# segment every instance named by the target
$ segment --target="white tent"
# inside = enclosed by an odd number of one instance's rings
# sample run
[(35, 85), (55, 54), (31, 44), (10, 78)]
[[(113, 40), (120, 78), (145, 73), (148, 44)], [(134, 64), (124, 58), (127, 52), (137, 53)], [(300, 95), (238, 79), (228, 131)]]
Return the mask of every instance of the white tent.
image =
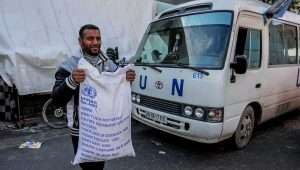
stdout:
[(9, 84), (15, 83), (20, 95), (32, 94), (37, 93), (50, 92), (54, 82), (54, 74), (57, 67), (60, 62), (77, 51), (79, 47), (77, 42), (78, 36), (78, 31), (81, 26), (88, 23), (98, 25), (101, 30), (103, 44), (102, 49), (104, 52), (107, 47), (113, 47), (118, 46), (120, 57), (130, 57), (134, 55), (140, 40), (148, 24), (152, 18), (156, 8), (154, 0), (41, 0), (0, 0), (0, 74), (5, 81)]

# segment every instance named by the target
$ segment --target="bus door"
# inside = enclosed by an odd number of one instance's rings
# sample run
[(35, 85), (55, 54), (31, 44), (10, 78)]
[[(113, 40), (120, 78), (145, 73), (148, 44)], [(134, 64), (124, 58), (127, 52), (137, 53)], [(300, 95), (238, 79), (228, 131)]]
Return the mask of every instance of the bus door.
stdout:
[(231, 57), (230, 59), (231, 63), (235, 61), (236, 57), (245, 57), (248, 65), (247, 70), (245, 74), (239, 74), (235, 73), (233, 69), (230, 69), (230, 77), (227, 83), (229, 84), (227, 89), (225, 92), (225, 105), (230, 105), (249, 101), (258, 99), (261, 95), (262, 79), (262, 67), (263, 45), (262, 40), (264, 24), (262, 16), (257, 15), (249, 13), (240, 13), (235, 31), (236, 35), (233, 47), (235, 47), (231, 52)]
[(264, 30), (264, 26), (263, 17), (250, 13), (240, 13), (237, 22), (234, 33), (235, 38), (232, 45), (233, 47), (231, 51), (230, 59), (230, 63), (234, 63), (237, 57), (242, 57), (246, 58), (248, 64), (245, 74), (237, 74), (235, 70), (231, 68), (228, 73), (225, 91), (224, 123), (223, 128), (223, 136), (229, 135), (236, 130), (242, 113), (249, 102), (258, 100), (260, 98), (263, 84), (262, 83), (262, 76), (263, 70), (262, 68), (263, 44), (262, 38)]

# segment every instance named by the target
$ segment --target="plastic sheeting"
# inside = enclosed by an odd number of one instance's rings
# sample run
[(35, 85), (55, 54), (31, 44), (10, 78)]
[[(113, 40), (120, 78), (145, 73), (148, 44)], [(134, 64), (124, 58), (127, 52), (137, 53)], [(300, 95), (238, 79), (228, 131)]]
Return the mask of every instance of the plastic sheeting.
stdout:
[(102, 49), (104, 52), (106, 48), (119, 46), (119, 56), (128, 58), (134, 55), (140, 40), (148, 24), (151, 20), (154, 14), (155, 4), (153, 0), (42, 0), (0, 0), (0, 76), (10, 85), (15, 84), (18, 90), (19, 95), (50, 92), (54, 82), (54, 74), (57, 67), (65, 58), (77, 52), (79, 48), (78, 43), (78, 31), (81, 26), (85, 24), (94, 24), (100, 26), (102, 37)]

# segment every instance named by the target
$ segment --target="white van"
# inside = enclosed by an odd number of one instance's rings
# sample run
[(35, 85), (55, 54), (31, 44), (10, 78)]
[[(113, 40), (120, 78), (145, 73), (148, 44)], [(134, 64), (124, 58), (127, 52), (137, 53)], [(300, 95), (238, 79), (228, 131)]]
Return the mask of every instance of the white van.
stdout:
[(243, 148), (249, 143), (255, 125), (297, 108), (300, 106), (300, 87), (299, 72), (300, 68), (298, 54), (300, 16), (287, 12), (279, 19), (265, 19), (263, 14), (270, 6), (264, 3), (253, 0), (198, 0), (175, 7), (160, 14), (149, 26), (136, 54), (135, 70), (137, 74), (137, 78), (133, 85), (132, 99), (133, 103), (133, 117), (140, 122), (163, 131), (192, 140), (205, 143), (215, 143), (231, 137), (233, 142), (237, 148)]

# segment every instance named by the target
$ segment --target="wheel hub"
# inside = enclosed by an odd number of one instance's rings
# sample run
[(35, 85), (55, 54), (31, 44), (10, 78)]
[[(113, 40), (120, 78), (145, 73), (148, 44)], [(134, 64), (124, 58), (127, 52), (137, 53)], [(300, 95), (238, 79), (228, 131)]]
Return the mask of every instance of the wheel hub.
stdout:
[(240, 132), (241, 136), (240, 135), (241, 139), (249, 137), (251, 133), (253, 128), (252, 126), (252, 122), (250, 116), (247, 115), (247, 117), (246, 115), (242, 121)]
[(57, 108), (59, 109), (55, 109), (54, 114), (56, 118), (58, 118), (62, 117), (64, 113), (62, 108)]

